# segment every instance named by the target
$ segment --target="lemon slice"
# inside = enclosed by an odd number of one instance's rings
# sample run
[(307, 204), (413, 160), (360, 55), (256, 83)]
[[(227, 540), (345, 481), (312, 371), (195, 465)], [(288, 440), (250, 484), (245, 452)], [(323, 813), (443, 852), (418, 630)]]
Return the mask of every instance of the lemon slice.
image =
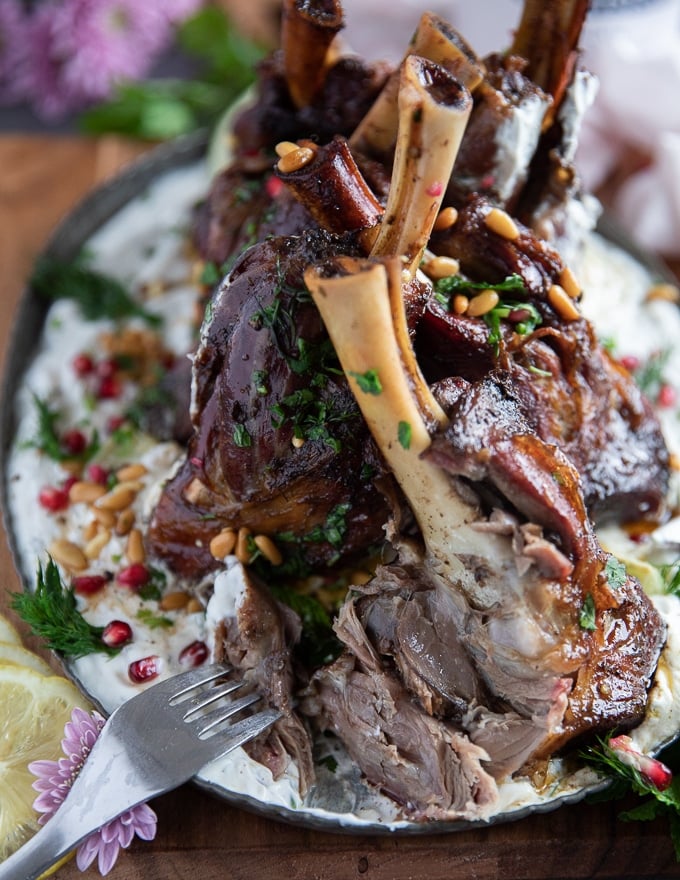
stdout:
[(74, 706), (88, 706), (74, 685), (64, 678), (57, 676), (46, 676), (32, 669), (12, 663), (0, 664), (0, 762), (0, 861), (6, 858), (39, 829), (38, 815), (31, 806), (38, 793), (31, 787), (35, 778), (28, 769), (28, 763), (39, 759), (56, 760), (62, 756), (60, 744), (64, 736), (64, 726), (69, 720)]
[(27, 667), (43, 675), (52, 676), (55, 674), (49, 665), (39, 656), (21, 645), (6, 641), (0, 641), (0, 663), (11, 663)]
[(22, 643), (18, 632), (6, 617), (0, 615), (0, 640), (13, 643), (18, 645)]

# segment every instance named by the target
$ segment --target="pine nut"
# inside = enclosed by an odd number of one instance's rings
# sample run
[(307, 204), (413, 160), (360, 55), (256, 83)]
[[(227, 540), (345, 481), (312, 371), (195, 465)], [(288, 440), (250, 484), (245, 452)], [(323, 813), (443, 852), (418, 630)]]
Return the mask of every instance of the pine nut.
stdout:
[(122, 482), (137, 480), (144, 476), (148, 473), (148, 469), (141, 463), (136, 463), (125, 466), (121, 468), (116, 472), (116, 476), (119, 481)]
[(680, 290), (674, 284), (666, 283), (660, 283), (652, 286), (647, 293), (645, 299), (647, 302), (656, 300), (667, 301), (675, 304), (680, 303)]
[(93, 505), (89, 509), (100, 525), (106, 528), (113, 529), (116, 524), (116, 515), (113, 511), (99, 508)]
[(282, 565), (283, 560), (283, 556), (276, 545), (271, 538), (265, 535), (257, 535), (254, 539), (255, 544), (265, 558), (274, 566)]
[(142, 483), (138, 480), (129, 480), (127, 481), (122, 481), (116, 484), (112, 491), (123, 491), (128, 490), (132, 492), (136, 495), (144, 488)]
[(680, 455), (671, 452), (669, 462), (671, 469), (676, 471), (680, 471)]
[(103, 549), (108, 543), (111, 537), (111, 531), (104, 529), (87, 543), (84, 549), (85, 556), (90, 560), (97, 559)]
[(58, 539), (53, 541), (48, 550), (51, 557), (59, 564), (71, 571), (80, 571), (85, 570), (88, 566), (88, 560), (81, 548), (72, 542), (65, 539)]
[(202, 604), (198, 598), (194, 597), (189, 600), (186, 606), (186, 612), (190, 614), (202, 612), (204, 609)]
[(282, 173), (292, 173), (300, 169), (310, 163), (315, 158), (316, 152), (309, 147), (300, 147), (295, 150), (287, 153), (279, 159), (277, 166), (278, 170)]
[(122, 511), (117, 519), (115, 531), (117, 535), (122, 536), (120, 537), (127, 535), (133, 527), (135, 520), (135, 512), (129, 508)]
[(235, 554), (240, 563), (244, 565), (249, 564), (251, 555), (249, 547), (249, 541), (251, 534), (250, 530), (246, 527), (240, 527), (236, 541)]
[(440, 211), (433, 225), (433, 231), (443, 231), (449, 229), (455, 224), (458, 218), (458, 212), (454, 207), (448, 206)]
[(97, 520), (90, 520), (87, 524), (82, 531), (82, 537), (85, 542), (89, 541), (96, 536), (99, 530), (99, 525)]
[(210, 551), (212, 556), (217, 559), (222, 559), (231, 554), (236, 544), (237, 536), (234, 529), (228, 528), (223, 530), (211, 539), (209, 546)]
[(487, 289), (478, 294), (471, 299), (468, 306), (466, 314), (472, 317), (479, 317), (484, 315), (490, 311), (498, 305), (500, 299), (498, 294), (495, 290)]
[(123, 487), (117, 486), (110, 492), (104, 495), (96, 501), (96, 506), (106, 510), (121, 511), (129, 507), (135, 499), (136, 493), (128, 487)]
[(552, 307), (563, 320), (570, 322), (578, 319), (580, 314), (573, 301), (561, 286), (555, 284), (550, 287), (548, 294), (548, 301)]
[(166, 594), (159, 600), (159, 608), (164, 611), (179, 610), (187, 606), (191, 598), (189, 594), (183, 591), (175, 591)]
[(565, 266), (560, 273), (559, 282), (560, 286), (564, 289), (568, 296), (573, 299), (577, 299), (581, 293), (581, 286), (571, 269), (567, 266)]
[(461, 315), (465, 314), (469, 306), (469, 301), (468, 297), (462, 294), (458, 294), (454, 297), (453, 304), (453, 310), (455, 314)]
[(129, 562), (133, 564), (138, 563), (143, 563), (146, 557), (142, 534), (139, 529), (134, 528), (129, 531), (126, 547), (126, 556)]
[(303, 447), (305, 443), (305, 439), (297, 436), (293, 436), (291, 443), (293, 447), (298, 449)]
[(77, 481), (69, 488), (69, 500), (73, 503), (92, 503), (107, 493), (106, 487), (98, 483), (87, 481)]
[(520, 232), (515, 222), (509, 214), (503, 210), (498, 208), (492, 208), (490, 212), (485, 216), (484, 221), (488, 229), (505, 239), (510, 240), (518, 239)]
[(299, 148), (298, 144), (290, 141), (280, 141), (274, 148), (277, 155), (280, 159), (286, 155), (295, 151)]
[(460, 270), (459, 262), (453, 258), (445, 256), (439, 256), (431, 259), (426, 262), (423, 267), (423, 271), (433, 280), (437, 280), (458, 274)]

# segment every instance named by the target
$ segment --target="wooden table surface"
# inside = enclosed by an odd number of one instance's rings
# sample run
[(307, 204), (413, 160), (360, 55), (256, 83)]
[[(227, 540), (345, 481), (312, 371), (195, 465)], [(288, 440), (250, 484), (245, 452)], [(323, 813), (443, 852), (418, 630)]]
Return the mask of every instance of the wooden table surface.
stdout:
[[(270, 877), (291, 880), (419, 880), (496, 880), (559, 880), (563, 878), (680, 878), (680, 865), (676, 862), (665, 821), (626, 824), (617, 820), (620, 804), (575, 805), (515, 823), (442, 836), (402, 837), (345, 836), (305, 830), (270, 821), (231, 807), (190, 785), (153, 801), (159, 820), (157, 839), (150, 843), (136, 842), (119, 858), (110, 880), (247, 880)], [(140, 151), (139, 147), (111, 138), (89, 141), (75, 138), (0, 136), (0, 356), (3, 360), (13, 312), (30, 265), (57, 221), (92, 187), (104, 180)], [(0, 549), (0, 611), (13, 619), (29, 647), (40, 649), (20, 622), (7, 611), (7, 593), (19, 587), (3, 534)], [(68, 880), (82, 876), (72, 861), (56, 873), (57, 880)]]

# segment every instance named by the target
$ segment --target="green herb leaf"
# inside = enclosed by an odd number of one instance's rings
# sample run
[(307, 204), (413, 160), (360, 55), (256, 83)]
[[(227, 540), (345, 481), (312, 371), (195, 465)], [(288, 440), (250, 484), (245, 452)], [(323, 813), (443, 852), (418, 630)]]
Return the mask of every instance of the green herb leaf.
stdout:
[(596, 621), (596, 610), (594, 600), (592, 594), (588, 593), (584, 601), (579, 614), (579, 624), (582, 629), (592, 631), (597, 628)]
[(241, 424), (236, 424), (234, 428), (233, 437), (234, 443), (237, 447), (244, 448), (252, 447), (252, 439), (250, 434), (245, 426)]
[(680, 596), (680, 557), (672, 563), (659, 566), (659, 570), (663, 580), (665, 592), (671, 594)]
[(358, 373), (354, 371), (349, 371), (349, 375), (355, 378), (359, 387), (362, 392), (377, 396), (381, 394), (383, 389), (377, 370), (370, 369), (363, 373)]
[(71, 299), (77, 302), (85, 320), (93, 320), (107, 318), (115, 320), (132, 317), (139, 317), (155, 327), (161, 323), (159, 317), (148, 312), (133, 299), (118, 280), (88, 267), (85, 263), (85, 259), (82, 255), (73, 262), (62, 261), (49, 257), (38, 259), (29, 284), (38, 295), (50, 301), (61, 299)]
[(161, 615), (157, 615), (149, 609), (143, 609), (138, 610), (136, 617), (148, 627), (153, 630), (156, 629), (167, 629), (174, 626), (174, 621), (167, 617)]
[(61, 414), (58, 410), (50, 408), (47, 402), (33, 394), (33, 398), (38, 414), (38, 425), (35, 437), (26, 443), (28, 447), (37, 449), (55, 461), (60, 462), (70, 460), (75, 460), (87, 463), (98, 452), (100, 445), (97, 431), (93, 432), (92, 437), (81, 452), (74, 454), (63, 447), (57, 427)]
[(299, 615), (302, 625), (302, 634), (298, 648), (298, 653), (314, 668), (331, 662), (340, 654), (342, 647), (333, 630), (330, 616), (319, 600), (314, 596), (298, 593), (294, 590), (285, 586), (275, 585), (271, 587), (272, 593), (276, 599), (291, 608)]
[(29, 626), (32, 633), (42, 639), (47, 647), (66, 656), (79, 657), (98, 652), (114, 655), (121, 649), (108, 647), (101, 639), (104, 628), (91, 625), (78, 610), (73, 589), (65, 587), (62, 583), (58, 567), (50, 558), (44, 572), (41, 565), (38, 566), (36, 589), (33, 593), (12, 593), (12, 607)]
[(607, 559), (604, 570), (605, 575), (609, 584), (612, 589), (619, 589), (624, 586), (627, 580), (627, 572), (624, 564), (619, 561), (616, 557), (610, 555)]
[(412, 436), (412, 428), (409, 422), (403, 421), (398, 422), (398, 440), (401, 446), (406, 450), (410, 448)]
[(638, 386), (650, 400), (657, 400), (662, 387), (666, 384), (665, 372), (671, 353), (671, 349), (663, 349), (651, 354), (648, 359), (639, 366), (634, 372), (634, 377)]
[(492, 289), (500, 293), (523, 293), (525, 289), (524, 280), (517, 274), (509, 275), (502, 281), (497, 283), (483, 282), (473, 282), (460, 275), (447, 276), (436, 281), (434, 287), (435, 293), (448, 296), (473, 290), (483, 290)]

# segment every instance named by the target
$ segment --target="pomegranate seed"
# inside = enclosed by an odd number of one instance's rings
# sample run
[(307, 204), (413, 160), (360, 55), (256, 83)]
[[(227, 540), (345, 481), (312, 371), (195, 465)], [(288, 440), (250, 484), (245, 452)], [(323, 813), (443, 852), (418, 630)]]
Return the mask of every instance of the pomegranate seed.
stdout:
[(208, 646), (202, 641), (196, 640), (184, 648), (179, 655), (179, 662), (183, 667), (190, 668), (199, 666), (204, 663), (208, 656)]
[(637, 356), (633, 355), (625, 355), (620, 358), (620, 362), (622, 366), (623, 366), (631, 372), (635, 371), (640, 365), (640, 360)]
[(284, 186), (283, 181), (279, 178), (272, 175), (266, 180), (265, 189), (268, 195), (272, 198), (279, 196)]
[(672, 783), (672, 773), (668, 767), (658, 760), (642, 753), (635, 749), (629, 736), (625, 735), (620, 735), (609, 740), (609, 746), (623, 763), (638, 770), (644, 779), (659, 791), (665, 791)]
[(104, 377), (100, 382), (97, 391), (98, 398), (103, 399), (115, 399), (119, 397), (121, 392), (121, 385), (118, 379), (114, 376), (107, 377)]
[(73, 358), (72, 365), (75, 372), (80, 378), (88, 375), (94, 371), (95, 365), (91, 356), (86, 353), (79, 353)]
[(78, 477), (71, 475), (64, 480), (62, 484), (62, 488), (64, 492), (68, 493), (73, 485), (78, 481)]
[(45, 509), (51, 512), (57, 512), (66, 509), (69, 504), (69, 498), (67, 490), (50, 486), (46, 486), (40, 490), (38, 498), (39, 504)]
[(99, 378), (104, 379), (112, 378), (118, 370), (118, 365), (114, 359), (106, 359), (101, 361), (97, 364), (96, 371)]
[(102, 641), (109, 647), (115, 648), (124, 646), (132, 641), (132, 629), (127, 622), (119, 620), (113, 620), (106, 625), (101, 637)]
[(61, 443), (66, 452), (72, 455), (79, 455), (87, 448), (87, 439), (83, 433), (76, 429), (71, 429), (65, 433), (61, 439)]
[(106, 426), (108, 433), (113, 433), (122, 427), (126, 422), (126, 417), (118, 415), (120, 416), (113, 416), (108, 419)]
[(141, 563), (134, 563), (118, 572), (117, 579), (119, 583), (132, 589), (139, 589), (147, 584), (150, 579), (150, 575), (149, 571), (145, 565)]
[(677, 393), (674, 387), (667, 384), (663, 384), (660, 389), (657, 399), (657, 404), (662, 407), (668, 408), (674, 406), (677, 400)]
[(98, 464), (91, 464), (87, 469), (87, 476), (90, 481), (102, 485), (107, 485), (109, 477), (109, 471), (100, 465)]
[(156, 655), (151, 655), (129, 663), (128, 674), (131, 681), (135, 683), (142, 683), (156, 678), (160, 673), (162, 665), (161, 658)]
[(72, 582), (72, 586), (75, 592), (82, 595), (91, 595), (99, 591), (108, 583), (109, 579), (104, 575), (81, 575), (75, 577)]
[(512, 323), (520, 323), (527, 320), (531, 317), (531, 313), (526, 309), (517, 308), (510, 311), (507, 317), (508, 321)]

